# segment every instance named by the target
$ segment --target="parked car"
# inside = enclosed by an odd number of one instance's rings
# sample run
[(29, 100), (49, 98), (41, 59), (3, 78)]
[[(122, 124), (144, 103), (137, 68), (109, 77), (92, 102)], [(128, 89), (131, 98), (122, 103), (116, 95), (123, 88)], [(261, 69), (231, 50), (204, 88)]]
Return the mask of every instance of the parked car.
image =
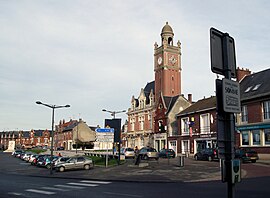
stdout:
[(235, 158), (240, 159), (243, 163), (245, 162), (249, 162), (249, 161), (253, 163), (254, 163), (259, 159), (258, 154), (256, 151), (249, 149), (236, 149), (235, 152)]
[(28, 162), (31, 163), (32, 163), (34, 159), (38, 157), (38, 155), (36, 154), (32, 154), (29, 159)]
[(82, 169), (89, 170), (92, 166), (93, 168), (93, 163), (92, 159), (89, 159), (82, 156), (78, 156), (80, 157), (72, 157), (68, 160), (65, 162), (60, 163), (55, 166), (56, 171), (64, 172), (66, 170), (78, 169)]
[(53, 162), (53, 168), (59, 164), (60, 163), (62, 163), (67, 161), (72, 157), (59, 157), (58, 159)]
[(172, 149), (161, 149), (159, 152), (159, 157), (164, 158), (175, 158), (176, 155), (174, 150)]
[(127, 158), (129, 157), (134, 158), (135, 154), (135, 152), (133, 148), (121, 148), (120, 150), (120, 154), (125, 155), (126, 159)]
[(15, 158), (16, 156), (16, 155), (21, 153), (25, 151), (22, 150), (16, 150), (12, 152), (12, 154)]
[(37, 165), (37, 166), (41, 165), (45, 157), (46, 159), (47, 156), (51, 156), (49, 155), (38, 155), (32, 162), (31, 164), (33, 165)]
[(45, 159), (45, 163), (44, 166), (48, 169), (52, 168), (51, 167), (51, 164), (55, 162), (55, 161), (59, 159), (59, 156), (53, 156), (52, 163), (51, 162), (51, 156), (49, 156)]
[(145, 160), (152, 158), (156, 159), (157, 161), (159, 158), (159, 154), (156, 149), (155, 149), (151, 147), (144, 147), (139, 150), (139, 155), (141, 158), (142, 159), (147, 159)]
[(30, 153), (28, 152), (24, 154), (21, 158), (23, 160), (27, 162), (29, 161), (30, 157), (33, 153)]
[(206, 160), (211, 161), (220, 159), (218, 157), (218, 149), (216, 148), (205, 148), (207, 149), (203, 149), (195, 154), (194, 156), (195, 160)]
[(23, 151), (21, 152), (19, 152), (13, 155), (17, 158), (21, 158), (21, 156), (22, 156), (26, 153)]
[(64, 147), (58, 147), (57, 150), (64, 150)]

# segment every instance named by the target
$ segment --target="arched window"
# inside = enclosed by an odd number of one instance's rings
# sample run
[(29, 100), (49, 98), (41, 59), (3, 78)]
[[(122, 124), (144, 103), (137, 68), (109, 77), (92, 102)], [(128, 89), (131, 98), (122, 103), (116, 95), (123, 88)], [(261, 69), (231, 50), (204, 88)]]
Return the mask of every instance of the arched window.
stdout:
[(170, 36), (168, 39), (168, 43), (169, 45), (173, 45), (173, 40)]

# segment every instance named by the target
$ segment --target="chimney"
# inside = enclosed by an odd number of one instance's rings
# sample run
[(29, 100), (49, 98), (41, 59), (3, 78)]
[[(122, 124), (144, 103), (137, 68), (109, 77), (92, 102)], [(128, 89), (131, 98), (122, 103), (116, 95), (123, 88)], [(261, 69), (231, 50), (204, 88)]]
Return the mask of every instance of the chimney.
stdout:
[(188, 94), (188, 100), (191, 104), (192, 102), (192, 94)]
[(251, 74), (251, 71), (249, 69), (239, 68), (239, 66), (236, 70), (236, 78), (239, 83), (245, 76), (247, 76)]

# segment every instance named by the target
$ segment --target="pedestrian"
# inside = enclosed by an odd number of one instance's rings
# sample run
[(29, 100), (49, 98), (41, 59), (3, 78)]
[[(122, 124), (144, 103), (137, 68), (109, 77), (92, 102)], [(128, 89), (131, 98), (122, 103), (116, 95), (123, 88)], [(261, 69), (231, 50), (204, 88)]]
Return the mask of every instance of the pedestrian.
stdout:
[(137, 146), (136, 146), (134, 151), (135, 153), (135, 165), (139, 165), (140, 161), (140, 159), (139, 150)]
[(59, 151), (58, 156), (61, 157), (62, 157), (61, 153)]

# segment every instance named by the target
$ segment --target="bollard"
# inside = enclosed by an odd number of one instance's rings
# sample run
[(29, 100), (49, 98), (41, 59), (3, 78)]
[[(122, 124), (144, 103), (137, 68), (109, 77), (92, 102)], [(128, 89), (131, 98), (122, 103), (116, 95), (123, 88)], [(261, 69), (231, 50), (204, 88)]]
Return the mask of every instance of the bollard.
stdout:
[(184, 156), (179, 156), (179, 161), (180, 167), (184, 167)]

